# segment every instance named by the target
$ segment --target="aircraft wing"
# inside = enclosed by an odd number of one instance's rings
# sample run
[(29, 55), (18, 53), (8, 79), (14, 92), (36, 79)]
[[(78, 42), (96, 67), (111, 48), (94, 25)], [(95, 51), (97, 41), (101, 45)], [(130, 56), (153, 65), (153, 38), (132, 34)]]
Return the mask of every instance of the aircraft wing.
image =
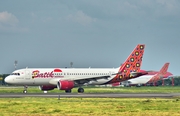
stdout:
[[(60, 78), (51, 79), (49, 82), (50, 84), (57, 85), (57, 82), (60, 80), (68, 80), (73, 81), (77, 84), (85, 84), (91, 81), (97, 81), (99, 79), (105, 79), (112, 78), (113, 75), (121, 74), (119, 73), (114, 73), (110, 75), (95, 76), (93, 77), (86, 76), (73, 78), (72, 77)], [(132, 72), (131, 75), (132, 77), (137, 76), (139, 76), (147, 74), (146, 70), (145, 72)]]
[(132, 72), (130, 73), (130, 77), (137, 77), (148, 74), (149, 71), (144, 71), (142, 72)]
[[(81, 78), (83, 77), (72, 79), (74, 81), (78, 84), (89, 83), (87, 82), (93, 81), (97, 81), (99, 79), (105, 79), (112, 78), (113, 75), (118, 75), (122, 73), (120, 71), (119, 73), (115, 73), (110, 75), (99, 76), (95, 77), (87, 77)], [(148, 74), (148, 72), (146, 71), (142, 71), (144, 72), (132, 72), (130, 73), (131, 77), (137, 77)]]
[[(99, 79), (106, 79), (111, 78), (111, 75), (105, 75), (101, 76), (97, 76), (91, 77), (86, 76), (73, 78), (72, 77), (60, 78), (51, 79), (49, 82), (50, 84), (57, 85), (57, 82), (60, 80), (69, 80), (73, 81), (77, 84), (83, 84), (87, 83), (91, 81), (97, 81)], [(114, 75), (116, 74), (111, 74)]]
[(96, 81), (100, 79), (107, 79), (111, 77), (110, 75), (106, 75), (102, 76), (91, 77), (87, 77), (81, 78), (83, 77), (79, 78), (71, 79), (77, 84), (87, 84), (91, 82), (92, 81)]

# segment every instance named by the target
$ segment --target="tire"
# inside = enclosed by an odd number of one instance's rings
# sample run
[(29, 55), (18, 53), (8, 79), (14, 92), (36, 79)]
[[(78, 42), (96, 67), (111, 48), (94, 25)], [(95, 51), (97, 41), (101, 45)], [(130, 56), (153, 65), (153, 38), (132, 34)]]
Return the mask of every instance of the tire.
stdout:
[(78, 93), (84, 93), (84, 89), (82, 88), (78, 88)]
[(65, 90), (66, 93), (71, 93), (71, 89), (69, 90)]
[(28, 90), (23, 90), (23, 94), (24, 92), (26, 95), (27, 91)]

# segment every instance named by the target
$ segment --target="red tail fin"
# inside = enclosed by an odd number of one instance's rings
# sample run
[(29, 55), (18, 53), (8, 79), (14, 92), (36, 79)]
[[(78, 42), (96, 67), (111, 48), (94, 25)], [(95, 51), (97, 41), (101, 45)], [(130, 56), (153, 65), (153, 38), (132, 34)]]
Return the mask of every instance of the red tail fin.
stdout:
[(141, 64), (142, 64), (142, 59), (144, 52), (145, 45), (143, 44), (138, 44), (131, 54), (129, 56), (125, 61), (121, 67), (120, 66), (119, 72), (124, 73), (127, 77), (130, 73), (131, 72), (139, 72)]
[(165, 75), (167, 72), (169, 65), (169, 63), (165, 63), (164, 65), (159, 72), (158, 75)]
[(141, 65), (142, 63), (142, 59), (144, 52), (145, 45), (143, 44), (138, 44), (133, 51), (125, 61), (120, 67), (118, 73), (120, 74), (117, 74), (115, 78), (109, 83), (112, 83), (121, 81), (128, 80), (131, 76), (131, 72), (139, 72), (140, 70)]
[(159, 72), (148, 81), (148, 83), (151, 83), (156, 82), (161, 79), (161, 77), (165, 75), (167, 72), (169, 65), (169, 63), (165, 63), (164, 65)]

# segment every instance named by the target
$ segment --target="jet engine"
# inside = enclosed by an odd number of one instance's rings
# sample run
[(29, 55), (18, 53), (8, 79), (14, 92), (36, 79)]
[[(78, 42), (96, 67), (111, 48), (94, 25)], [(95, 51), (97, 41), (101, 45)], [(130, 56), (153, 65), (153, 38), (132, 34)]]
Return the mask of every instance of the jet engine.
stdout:
[(57, 88), (60, 90), (69, 90), (73, 88), (74, 86), (74, 81), (62, 80), (60, 80), (57, 84)]
[(53, 90), (53, 89), (57, 87), (53, 85), (42, 85), (38, 87), (40, 88), (39, 89), (43, 91)]

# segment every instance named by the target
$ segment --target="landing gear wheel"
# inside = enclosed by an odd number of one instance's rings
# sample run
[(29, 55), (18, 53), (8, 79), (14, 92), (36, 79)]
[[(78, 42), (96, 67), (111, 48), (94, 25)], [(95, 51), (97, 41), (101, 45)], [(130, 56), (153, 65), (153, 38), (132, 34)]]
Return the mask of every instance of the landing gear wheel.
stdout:
[(23, 90), (23, 93), (27, 93), (27, 90)]
[(80, 87), (79, 89), (78, 87), (78, 93), (84, 93), (84, 89)]
[(65, 90), (66, 93), (71, 93), (71, 89), (69, 90)]
[(27, 93), (27, 88), (29, 87), (25, 86), (24, 87), (23, 93), (27, 94), (25, 93)]

